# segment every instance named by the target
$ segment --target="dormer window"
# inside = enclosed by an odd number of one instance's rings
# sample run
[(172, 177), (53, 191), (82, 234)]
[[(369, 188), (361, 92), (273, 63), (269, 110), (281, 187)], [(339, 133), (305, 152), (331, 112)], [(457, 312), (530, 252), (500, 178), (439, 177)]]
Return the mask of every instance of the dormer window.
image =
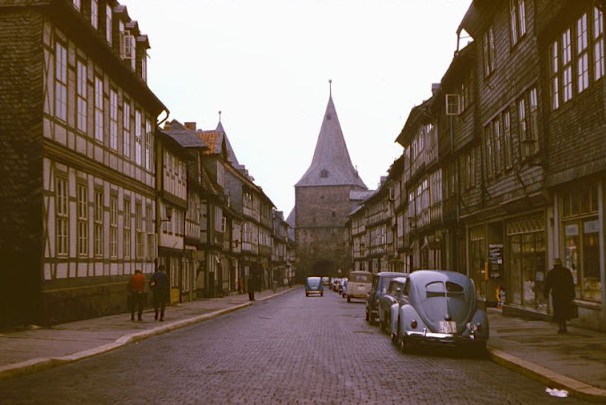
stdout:
[(328, 170), (324, 169), (322, 169), (320, 173), (320, 177), (323, 178), (328, 178), (329, 173)]

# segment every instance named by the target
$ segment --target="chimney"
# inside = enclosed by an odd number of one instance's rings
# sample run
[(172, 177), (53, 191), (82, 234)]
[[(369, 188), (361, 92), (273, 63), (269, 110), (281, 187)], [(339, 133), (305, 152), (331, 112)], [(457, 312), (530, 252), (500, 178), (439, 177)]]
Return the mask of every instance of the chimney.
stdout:
[(197, 124), (195, 123), (197, 122), (185, 122), (184, 124), (187, 129), (192, 131), (196, 131)]
[(436, 96), (436, 95), (439, 90), (441, 86), (440, 83), (433, 83), (431, 88), (432, 92), (432, 96)]

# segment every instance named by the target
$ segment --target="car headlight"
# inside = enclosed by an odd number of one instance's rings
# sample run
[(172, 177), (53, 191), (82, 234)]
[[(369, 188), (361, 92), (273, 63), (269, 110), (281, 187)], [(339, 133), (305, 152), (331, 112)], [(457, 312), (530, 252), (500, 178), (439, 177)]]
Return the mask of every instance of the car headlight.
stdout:
[(479, 332), (481, 329), (481, 325), (480, 323), (468, 322), (466, 326), (468, 327), (466, 328), (472, 332), (472, 333)]

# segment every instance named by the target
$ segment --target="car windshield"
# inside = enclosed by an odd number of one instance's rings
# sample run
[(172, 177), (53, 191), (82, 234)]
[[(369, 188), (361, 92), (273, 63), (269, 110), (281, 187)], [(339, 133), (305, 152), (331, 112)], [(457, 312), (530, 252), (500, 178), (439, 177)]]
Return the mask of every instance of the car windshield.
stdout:
[(448, 281), (444, 282), (440, 281), (437, 281), (426, 284), (426, 292), (427, 298), (436, 297), (462, 297), (464, 290), (464, 288), (458, 284)]

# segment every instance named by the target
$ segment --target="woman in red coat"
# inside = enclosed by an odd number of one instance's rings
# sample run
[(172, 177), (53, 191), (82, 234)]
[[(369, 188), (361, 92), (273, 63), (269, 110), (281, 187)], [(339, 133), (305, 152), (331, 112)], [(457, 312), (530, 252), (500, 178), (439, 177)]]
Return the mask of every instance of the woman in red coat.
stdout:
[(131, 314), (131, 321), (135, 321), (134, 320), (135, 309), (137, 309), (138, 315), (138, 320), (142, 322), (142, 316), (144, 304), (145, 296), (145, 277), (141, 270), (137, 269), (133, 275), (128, 282), (127, 287), (129, 302), (129, 307)]

